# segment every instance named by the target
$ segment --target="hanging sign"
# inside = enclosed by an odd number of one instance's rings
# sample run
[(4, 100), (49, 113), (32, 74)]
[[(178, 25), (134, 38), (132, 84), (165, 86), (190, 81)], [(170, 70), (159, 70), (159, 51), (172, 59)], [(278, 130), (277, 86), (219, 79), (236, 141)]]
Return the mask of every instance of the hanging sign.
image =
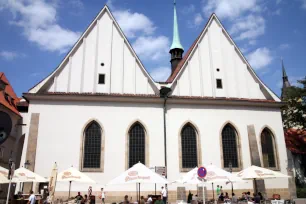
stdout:
[(207, 171), (205, 167), (199, 167), (197, 172), (199, 177), (201, 178), (205, 178), (207, 174)]

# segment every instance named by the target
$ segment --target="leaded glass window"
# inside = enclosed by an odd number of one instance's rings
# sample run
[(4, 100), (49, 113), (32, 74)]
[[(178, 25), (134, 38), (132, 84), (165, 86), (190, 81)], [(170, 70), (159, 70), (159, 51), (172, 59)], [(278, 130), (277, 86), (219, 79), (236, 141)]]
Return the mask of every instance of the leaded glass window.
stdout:
[(84, 148), (83, 168), (100, 168), (101, 156), (101, 138), (102, 140), (101, 127), (95, 122), (91, 122), (87, 127), (85, 131)]
[(231, 163), (233, 169), (234, 168), (239, 168), (238, 155), (237, 135), (236, 130), (229, 124), (225, 126), (222, 131), (222, 142), (223, 156), (224, 168), (229, 168)]
[(193, 168), (197, 166), (198, 166), (197, 144), (197, 139), (196, 132), (193, 127), (189, 124), (186, 124), (182, 130), (181, 135), (182, 157), (182, 168)]
[(264, 129), (261, 134), (261, 143), (262, 151), (263, 163), (264, 167), (270, 167), (275, 168), (276, 166), (274, 150), (274, 145), (272, 133), (268, 129)]
[(145, 131), (143, 127), (143, 126), (138, 123), (134, 124), (136, 125), (133, 125), (129, 132), (129, 167), (131, 167), (135, 164), (139, 162), (140, 162), (143, 164), (145, 164)]

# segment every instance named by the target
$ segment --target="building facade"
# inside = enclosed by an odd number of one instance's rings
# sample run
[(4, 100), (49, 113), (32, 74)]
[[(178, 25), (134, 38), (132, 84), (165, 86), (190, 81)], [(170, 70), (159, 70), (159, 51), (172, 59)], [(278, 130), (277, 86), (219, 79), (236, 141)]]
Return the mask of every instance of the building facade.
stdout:
[[(23, 95), (30, 103), (28, 113), (27, 129), (21, 162), (30, 161), (30, 169), (45, 177), (50, 175), (53, 164), (57, 162), (60, 171), (73, 166), (84, 172), (98, 182), (97, 186), (104, 186), (111, 180), (139, 161), (149, 167), (160, 166), (167, 166), (167, 178), (171, 181), (179, 178), (196, 166), (211, 164), (236, 172), (252, 165), (262, 166), (287, 174), (287, 157), (280, 109), (281, 101), (258, 77), (222, 25), (215, 14), (211, 16), (204, 29), (183, 57), (184, 50), (180, 43), (176, 11), (174, 13), (174, 30), (173, 43), (170, 49), (172, 72), (167, 81), (160, 83), (154, 81), (145, 69), (106, 5), (93, 21), (61, 63), (51, 74)], [(288, 179), (276, 179), (258, 183), (259, 189), (270, 197), (275, 193), (281, 194), (285, 198), (289, 198)], [(108, 201), (120, 201), (126, 194), (135, 196), (135, 186), (126, 186), (105, 186)], [(193, 186), (185, 187), (172, 183), (168, 188), (170, 201), (174, 201), (186, 194), (186, 190), (196, 190)], [(58, 182), (56, 189), (56, 196), (66, 198), (69, 184)], [(234, 184), (237, 194), (253, 189), (253, 182)], [(72, 192), (81, 191), (87, 192), (88, 184), (72, 183)], [(154, 192), (154, 185), (143, 185), (143, 196)], [(212, 197), (211, 185), (206, 187), (207, 196)], [(231, 186), (224, 184), (223, 188), (230, 192)], [(161, 186), (157, 186), (158, 192)]]
[[(17, 169), (20, 165), (21, 167), (20, 162), (23, 149), (24, 142), (25, 136), (25, 124), (22, 122), (26, 121), (28, 103), (24, 99), (18, 98), (13, 89), (9, 81), (6, 77), (4, 73), (0, 72), (0, 166), (5, 168), (9, 168), (9, 160), (15, 162), (15, 166)], [(0, 199), (7, 196), (7, 184), (0, 184)]]

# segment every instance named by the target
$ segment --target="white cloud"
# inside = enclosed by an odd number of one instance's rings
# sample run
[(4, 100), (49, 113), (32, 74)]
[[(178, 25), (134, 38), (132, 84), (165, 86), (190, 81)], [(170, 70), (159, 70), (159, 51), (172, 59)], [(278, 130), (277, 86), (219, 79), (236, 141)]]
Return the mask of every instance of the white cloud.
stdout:
[(107, 0), (106, 4), (110, 9), (115, 10), (114, 1), (115, 0)]
[(180, 11), (184, 14), (189, 14), (194, 12), (195, 11), (195, 7), (194, 4), (190, 4), (189, 6), (186, 6)]
[(203, 12), (208, 15), (209, 15), (213, 12), (214, 12), (221, 18), (233, 18), (237, 17), (250, 10), (256, 12), (261, 11), (261, 9), (257, 4), (256, 6), (257, 1), (255, 0), (230, 0), (232, 1), (226, 0), (208, 0), (206, 4), (205, 4), (203, 8)]
[(117, 10), (113, 13), (117, 21), (127, 37), (131, 38), (135, 38), (138, 35), (144, 35), (142, 34), (148, 35), (153, 34), (156, 28), (153, 23), (148, 17), (143, 14), (139, 13), (132, 13), (131, 11), (127, 10)]
[(249, 43), (251, 45), (256, 45), (257, 41), (255, 40), (250, 40)]
[(276, 0), (276, 4), (280, 4), (282, 1), (283, 0)]
[(33, 72), (35, 73), (31, 73), (30, 76), (31, 77), (37, 77), (41, 75), (43, 73), (37, 72)]
[(291, 47), (290, 44), (286, 43), (284, 43), (280, 45), (279, 48), (281, 50), (285, 50), (290, 48)]
[(170, 75), (171, 73), (171, 69), (170, 67), (162, 66), (163, 67), (159, 67), (154, 69), (150, 72), (150, 74), (154, 80), (155, 81), (159, 82), (163, 82), (167, 80), (167, 79)]
[(302, 4), (302, 8), (305, 9), (306, 9), (306, 0), (300, 0)]
[(17, 58), (21, 57), (25, 57), (25, 54), (21, 54), (16, 52), (8, 51), (4, 51), (6, 50), (0, 52), (0, 57), (8, 61), (11, 61)]
[(156, 30), (156, 27), (151, 19), (150, 19), (145, 15), (141, 13), (133, 12), (130, 10), (125, 10), (119, 9), (113, 4), (115, 0), (108, 0), (107, 3), (113, 9), (113, 13), (119, 25), (127, 37), (133, 40), (132, 46), (136, 52), (142, 60), (149, 60), (156, 61), (168, 55), (169, 47), (169, 39), (162, 35), (155, 35), (154, 31)]
[(68, 0), (68, 4), (74, 7), (79, 9), (83, 9), (84, 7), (84, 5), (82, 1), (80, 0)]
[(23, 30), (23, 34), (28, 40), (37, 44), (41, 49), (51, 51), (59, 51), (60, 53), (65, 52), (76, 42), (80, 35), (80, 32), (75, 32), (65, 28), (61, 27), (57, 22), (58, 14), (57, 16), (56, 5), (53, 1), (48, 3), (44, 0), (26, 1), (28, 0), (21, 0), (19, 1), (8, 1), (4, 4), (2, 6), (12, 12), (14, 18), (10, 23), (17, 26), (21, 27)]
[(262, 69), (268, 65), (270, 64), (273, 59), (273, 58), (269, 49), (265, 47), (261, 48), (259, 48), (254, 51), (246, 56), (251, 66), (256, 70)]
[(137, 38), (135, 42), (133, 43), (133, 47), (138, 55), (143, 59), (158, 60), (166, 56), (168, 56), (169, 44), (169, 40), (167, 37), (163, 36), (159, 36), (155, 37), (151, 36), (142, 36), (138, 38)]
[(196, 13), (198, 14), (195, 14), (193, 21), (189, 21), (188, 24), (190, 28), (198, 28), (202, 23), (204, 19), (203, 18), (201, 14), (200, 13)]
[(229, 32), (236, 37), (233, 37), (237, 40), (244, 40), (248, 39), (249, 40), (253, 40), (259, 36), (264, 34), (265, 32), (265, 21), (263, 17), (250, 14), (251, 15), (237, 19), (233, 25), (232, 26)]
[(270, 13), (272, 15), (280, 15), (281, 13), (281, 9), (280, 8)]

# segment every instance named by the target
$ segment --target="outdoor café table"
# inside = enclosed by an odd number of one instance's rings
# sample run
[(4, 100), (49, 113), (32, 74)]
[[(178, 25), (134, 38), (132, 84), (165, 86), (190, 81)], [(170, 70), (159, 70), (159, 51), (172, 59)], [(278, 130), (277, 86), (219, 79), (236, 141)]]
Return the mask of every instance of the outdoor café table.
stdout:
[(271, 204), (284, 204), (286, 202), (283, 200), (271, 200)]

